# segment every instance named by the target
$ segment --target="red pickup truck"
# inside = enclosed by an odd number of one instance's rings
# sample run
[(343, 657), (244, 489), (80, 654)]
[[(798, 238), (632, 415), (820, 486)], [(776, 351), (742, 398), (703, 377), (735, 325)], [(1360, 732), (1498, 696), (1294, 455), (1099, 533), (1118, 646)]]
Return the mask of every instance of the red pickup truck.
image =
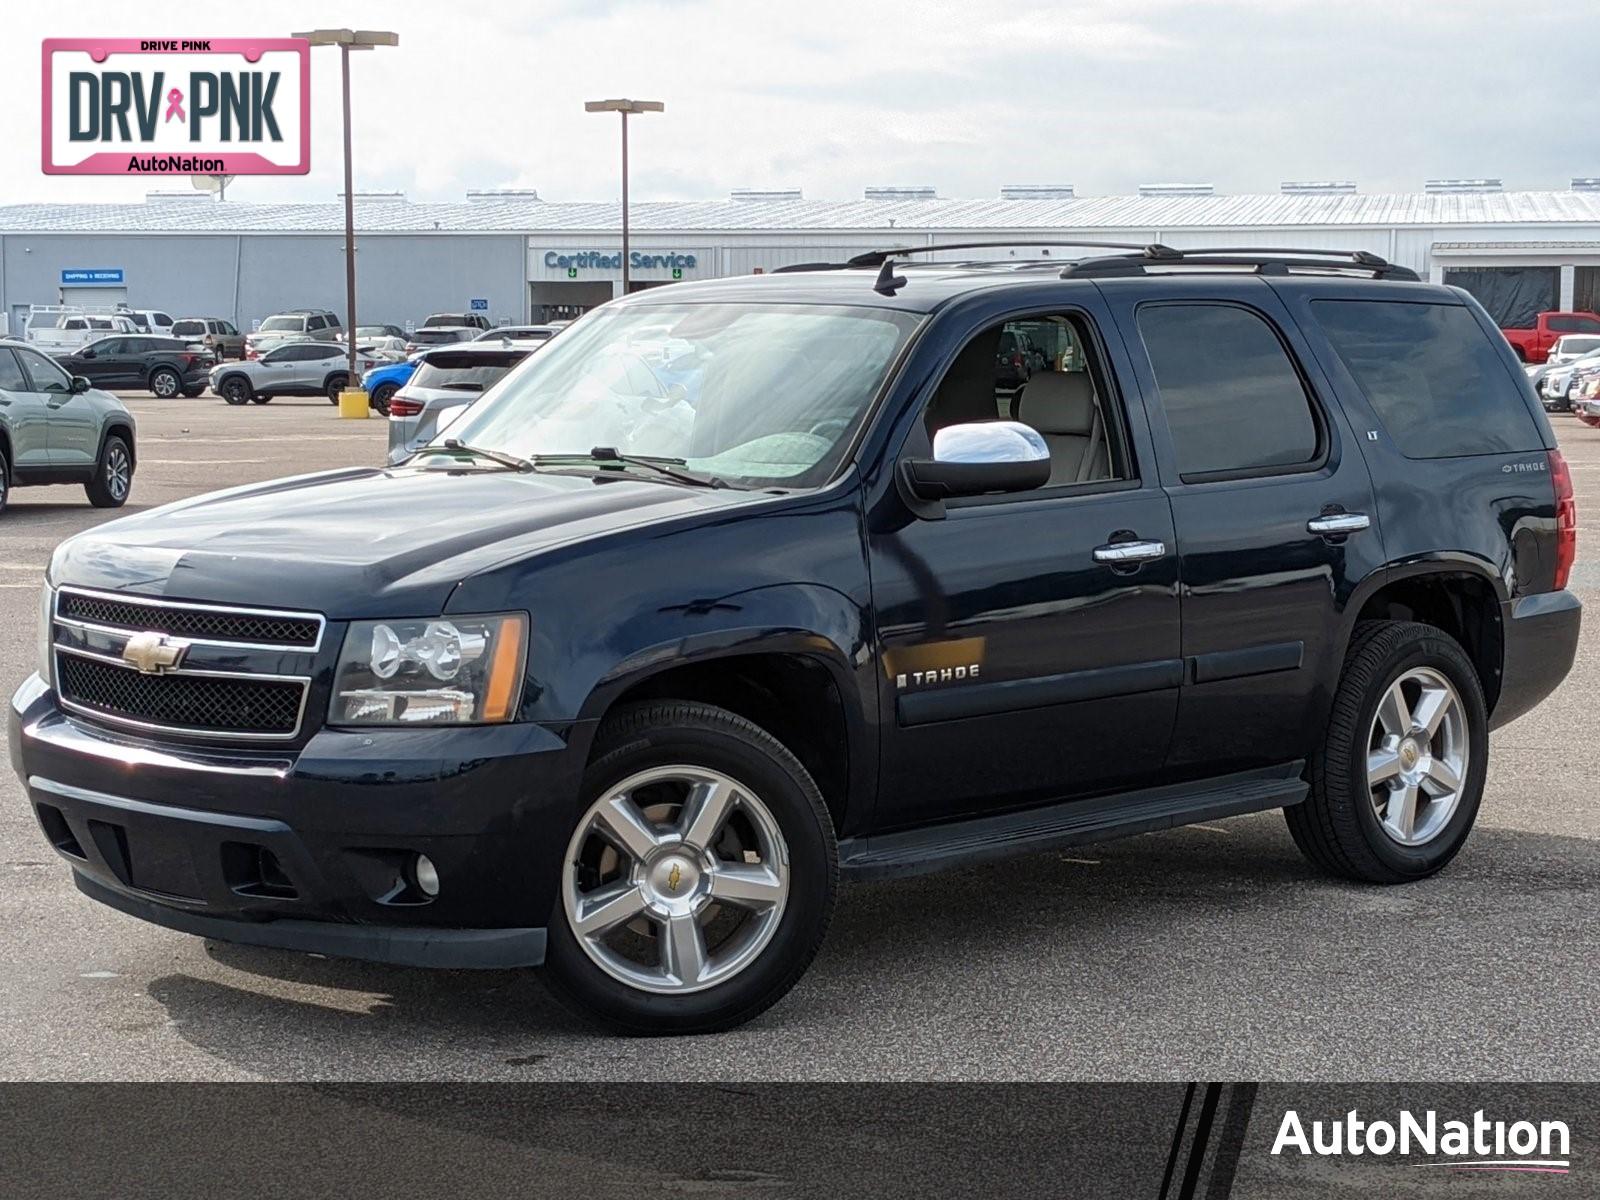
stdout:
[(1502, 332), (1519, 357), (1526, 363), (1537, 364), (1545, 362), (1555, 341), (1563, 335), (1573, 333), (1600, 334), (1600, 315), (1588, 312), (1566, 312), (1552, 311), (1539, 314), (1532, 328), (1503, 328)]

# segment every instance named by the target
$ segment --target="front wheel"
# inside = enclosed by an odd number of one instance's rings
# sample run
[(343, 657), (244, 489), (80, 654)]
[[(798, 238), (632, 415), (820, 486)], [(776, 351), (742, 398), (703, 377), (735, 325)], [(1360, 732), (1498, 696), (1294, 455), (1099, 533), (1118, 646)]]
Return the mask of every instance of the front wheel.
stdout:
[(4, 512), (8, 501), (10, 488), (10, 478), (9, 463), (2, 448), (0, 450), (0, 513)]
[(1285, 811), (1290, 831), (1301, 851), (1318, 867), (1345, 878), (1376, 883), (1399, 883), (1424, 878), (1443, 868), (1464, 845), (1480, 805), (1487, 765), (1487, 708), (1477, 671), (1459, 644), (1439, 628), (1414, 622), (1366, 622), (1356, 627), (1323, 741), (1312, 760), (1310, 797)]
[(259, 405), (263, 405), (268, 403), (272, 400), (272, 396), (268, 394), (255, 393), (251, 398), (252, 402)]
[(597, 736), (595, 756), (585, 775), (581, 810), (563, 859), (557, 904), (551, 915), (545, 977), (558, 997), (575, 1010), (620, 1032), (639, 1035), (704, 1033), (734, 1027), (764, 1011), (794, 985), (816, 954), (831, 916), (838, 871), (833, 827), (816, 785), (787, 748), (752, 722), (710, 705), (665, 701), (627, 707), (607, 720)]
[(93, 477), (85, 485), (87, 498), (94, 507), (113, 508), (122, 506), (130, 494), (134, 467), (131, 449), (119, 434), (106, 437)]
[(243, 405), (249, 402), (252, 397), (253, 389), (248, 379), (239, 375), (233, 375), (223, 380), (218, 391), (227, 404), (236, 406)]

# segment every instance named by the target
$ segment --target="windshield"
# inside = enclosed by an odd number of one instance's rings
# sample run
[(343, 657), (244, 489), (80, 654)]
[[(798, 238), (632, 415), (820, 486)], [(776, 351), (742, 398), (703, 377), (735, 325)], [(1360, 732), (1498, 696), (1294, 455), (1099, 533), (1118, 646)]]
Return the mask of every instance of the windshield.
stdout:
[(897, 355), (921, 319), (915, 314), (877, 308), (719, 303), (645, 305), (597, 312), (549, 343), (471, 408), (449, 431), (463, 442), (528, 458), (541, 455), (586, 455), (597, 446), (625, 454), (682, 458), (693, 470), (744, 485), (816, 486), (832, 475)]

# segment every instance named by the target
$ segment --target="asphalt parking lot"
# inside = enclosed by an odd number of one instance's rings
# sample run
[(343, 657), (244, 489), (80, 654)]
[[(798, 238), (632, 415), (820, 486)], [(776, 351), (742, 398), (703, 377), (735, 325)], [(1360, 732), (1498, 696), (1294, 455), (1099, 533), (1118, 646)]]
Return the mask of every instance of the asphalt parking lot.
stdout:
[[(1325, 881), (1304, 864), (1275, 812), (903, 882), (845, 888), (826, 946), (808, 975), (785, 1000), (747, 1028), (711, 1038), (633, 1041), (600, 1036), (556, 1006), (530, 973), (431, 973), (208, 943), (134, 921), (83, 899), (41, 837), (11, 770), (0, 773), (0, 1076), (9, 1079), (1075, 1079), (1586, 1079), (1600, 1074), (1600, 803), (1587, 731), (1588, 701), (1600, 688), (1600, 623), (1589, 621), (1573, 675), (1552, 700), (1494, 736), (1487, 794), (1476, 834), (1442, 877), (1402, 888), (1376, 890)], [(131, 397), (140, 425), (140, 462), (129, 511), (241, 482), (382, 459), (384, 423), (343, 421), (320, 399), (231, 409), (213, 398), (167, 401)], [(33, 668), (39, 576), (56, 542), (113, 515), (88, 507), (79, 488), (18, 489), (0, 523), (0, 682), (8, 690)], [(1573, 584), (1588, 605), (1600, 599), (1600, 432), (1554, 417), (1578, 490), (1581, 550)]]

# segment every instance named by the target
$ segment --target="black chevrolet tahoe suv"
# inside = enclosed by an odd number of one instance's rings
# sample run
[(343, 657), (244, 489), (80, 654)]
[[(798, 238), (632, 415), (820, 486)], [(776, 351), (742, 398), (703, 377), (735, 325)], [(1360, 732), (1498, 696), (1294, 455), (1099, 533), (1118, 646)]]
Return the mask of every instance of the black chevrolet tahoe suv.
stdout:
[[(893, 876), (1279, 807), (1314, 865), (1343, 879), (1396, 884), (1436, 873), (1460, 850), (1479, 811), (1491, 729), (1528, 711), (1562, 680), (1574, 657), (1581, 606), (1568, 590), (1577, 525), (1568, 471), (1514, 354), (1473, 298), (1364, 253), (1189, 251), (1153, 246), (1072, 260), (916, 261), (913, 251), (652, 291), (604, 305), (529, 359), (406, 463), (282, 479), (182, 501), (73, 536), (54, 552), (40, 613), (40, 663), (12, 700), (8, 743), (43, 832), (91, 899), (201, 937), (404, 964), (497, 968), (538, 965), (563, 999), (616, 1029), (640, 1034), (716, 1030), (750, 1019), (796, 983), (822, 942), (840, 879)], [(1045, 360), (1020, 389), (997, 379), (997, 346), (1022, 332)]]

